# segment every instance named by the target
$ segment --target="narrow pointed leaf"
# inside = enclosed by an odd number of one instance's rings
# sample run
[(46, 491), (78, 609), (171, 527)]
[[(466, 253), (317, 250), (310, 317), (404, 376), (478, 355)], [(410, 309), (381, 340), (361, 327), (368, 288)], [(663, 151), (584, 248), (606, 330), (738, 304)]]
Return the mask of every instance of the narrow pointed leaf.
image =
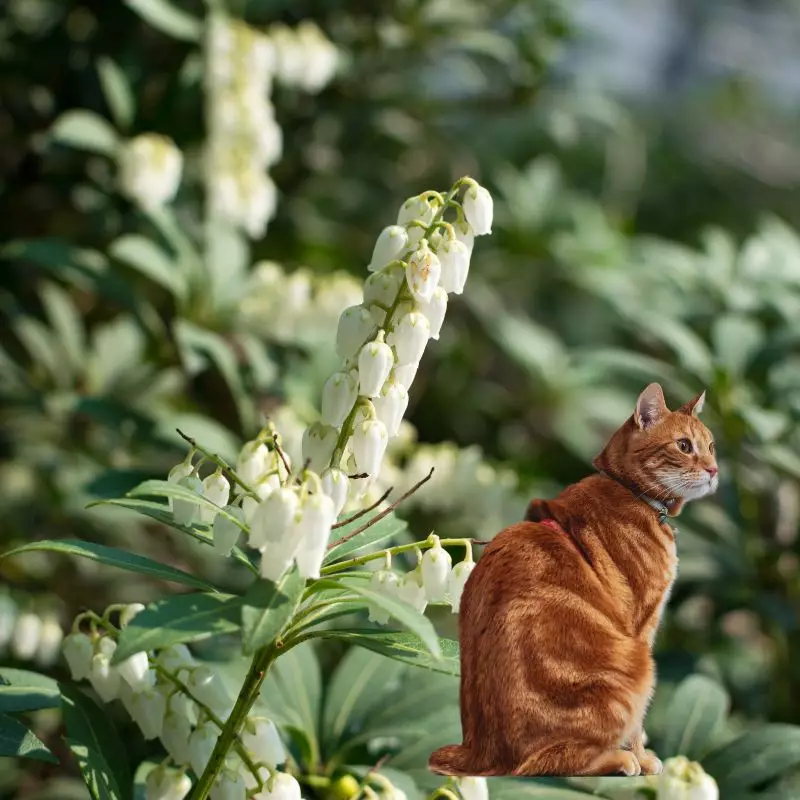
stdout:
[(90, 151), (111, 157), (115, 157), (120, 143), (120, 137), (107, 120), (95, 113), (87, 110), (76, 109), (65, 112), (55, 122), (50, 130), (50, 138), (59, 143)]
[(0, 757), (16, 757), (58, 763), (58, 761), (40, 739), (15, 718), (0, 712)]
[(57, 707), (60, 703), (60, 694), (57, 682), (48, 677), (31, 671), (0, 667), (0, 712), (22, 712)]
[(113, 117), (120, 128), (125, 129), (132, 123), (135, 111), (135, 102), (132, 90), (125, 74), (116, 62), (107, 57), (101, 57), (97, 63), (98, 72), (102, 89)]
[(262, 579), (253, 583), (243, 599), (241, 614), (243, 634), (243, 651), (248, 654), (270, 643), (284, 628), (291, 618), (301, 599), (305, 585), (305, 581), (294, 568), (282, 576), (277, 582)]
[(199, 41), (202, 35), (203, 27), (201, 20), (187, 13), (166, 0), (125, 0), (125, 4), (139, 15), (152, 26), (163, 33), (177, 39), (185, 41)]
[[(324, 564), (329, 564), (343, 559), (352, 554), (391, 539), (402, 533), (407, 527), (407, 523), (399, 519), (392, 513), (347, 541), (332, 547), (326, 556)], [(364, 524), (368, 517), (363, 517), (334, 531), (333, 536), (334, 541), (344, 538)]]

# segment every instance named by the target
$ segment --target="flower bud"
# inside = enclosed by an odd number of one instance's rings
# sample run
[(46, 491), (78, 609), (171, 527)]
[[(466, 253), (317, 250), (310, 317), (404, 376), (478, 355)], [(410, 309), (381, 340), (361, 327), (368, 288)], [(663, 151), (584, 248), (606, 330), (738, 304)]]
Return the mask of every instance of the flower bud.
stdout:
[(425, 591), (422, 584), (421, 574), (418, 568), (406, 574), (400, 583), (397, 593), (397, 598), (413, 607), (419, 612), (423, 613), (427, 605), (427, 599)]
[(343, 372), (337, 372), (330, 376), (323, 388), (321, 410), (321, 422), (339, 429), (352, 409), (358, 395), (358, 388), (356, 382), (350, 374)]
[(717, 785), (713, 778), (705, 773), (701, 765), (696, 762), (690, 762), (685, 756), (677, 756), (667, 760), (664, 764), (662, 773), (657, 780), (657, 800), (718, 800), (719, 793)]
[(189, 741), (192, 731), (192, 727), (188, 718), (170, 711), (164, 717), (160, 738), (165, 749), (177, 764), (182, 766), (189, 765)]
[(238, 771), (226, 769), (219, 775), (216, 781), (210, 792), (210, 800), (245, 800), (246, 789), (243, 777)]
[(438, 257), (430, 250), (427, 240), (421, 239), (418, 248), (409, 259), (406, 268), (406, 278), (409, 290), (416, 301), (429, 301), (440, 279), (441, 265)]
[(381, 463), (388, 443), (388, 433), (384, 424), (376, 419), (363, 422), (355, 428), (351, 441), (352, 450), (359, 471), (364, 472), (371, 476), (377, 476), (380, 470)]
[(167, 671), (175, 673), (182, 669), (190, 669), (194, 667), (196, 663), (187, 646), (180, 643), (166, 647), (159, 652), (157, 659), (158, 664)]
[(395, 437), (398, 433), (400, 424), (407, 408), (409, 400), (408, 392), (404, 386), (398, 383), (391, 383), (385, 386), (380, 396), (373, 399), (376, 417), (386, 428), (389, 437)]
[(475, 566), (474, 562), (470, 559), (457, 563), (448, 577), (448, 591), (450, 596), (452, 612), (459, 613), (461, 599), (467, 581)]
[(483, 187), (473, 183), (466, 190), (462, 203), (465, 216), (475, 235), (483, 235), (491, 233), (493, 218), (493, 200), (489, 192)]
[(349, 359), (356, 355), (362, 347), (365, 341), (369, 339), (376, 327), (369, 309), (362, 305), (356, 305), (345, 309), (340, 316), (336, 339), (336, 352), (341, 359)]
[(188, 745), (188, 754), (189, 762), (196, 775), (202, 775), (214, 749), (218, 736), (218, 730), (209, 722), (207, 722), (196, 728), (189, 738)]
[(363, 305), (369, 307), (374, 303), (379, 303), (387, 307), (392, 305), (395, 301), (405, 278), (405, 270), (401, 264), (394, 264), (379, 271), (369, 276), (365, 282), (363, 293)]
[(134, 695), (133, 704), (134, 712), (133, 716), (142, 733), (145, 740), (157, 739), (161, 734), (166, 708), (166, 700), (163, 694), (154, 687), (148, 687)]
[[(228, 502), (230, 491), (230, 482), (218, 471), (203, 479), (203, 494), (205, 498), (220, 507), (225, 507)], [(216, 516), (217, 512), (213, 509), (204, 506), (200, 508), (200, 519), (202, 522), (211, 523)]]
[[(92, 657), (89, 679), (93, 687), (104, 703), (108, 703), (115, 699), (119, 693), (121, 677), (116, 667), (112, 667), (110, 663), (111, 656), (105, 652), (98, 652)], [(111, 641), (102, 638), (101, 643)], [(111, 642), (116, 649), (115, 643)]]
[(398, 216), (397, 225), (403, 226), (414, 220), (418, 220), (428, 225), (433, 221), (435, 215), (441, 207), (441, 203), (437, 197), (424, 198), (422, 195), (409, 198), (402, 204)]
[(286, 762), (286, 752), (276, 727), (272, 721), (267, 718), (247, 718), (242, 734), (242, 741), (246, 749), (252, 754), (254, 761), (263, 763), (273, 767)]
[[(386, 596), (397, 596), (399, 585), (399, 580), (396, 574), (387, 570), (379, 570), (372, 575), (370, 582), (370, 588)], [(377, 623), (383, 625), (387, 624), (390, 614), (382, 608), (371, 602), (368, 606), (368, 616), (369, 620)]]
[(291, 567), (295, 560), (295, 555), (301, 543), (294, 523), (291, 527), (285, 539), (276, 543), (271, 543), (262, 549), (262, 557), (260, 563), (260, 573), (261, 577), (274, 582), (279, 580), (286, 571)]
[(138, 652), (118, 664), (117, 668), (121, 677), (128, 683), (135, 692), (139, 692), (151, 685), (151, 675), (149, 665), (149, 660), (146, 652)]
[(407, 393), (412, 384), (418, 370), (419, 362), (395, 367), (393, 371), (393, 380), (394, 384), (399, 385), (406, 389)]
[(397, 364), (401, 365), (418, 363), (423, 354), (431, 332), (430, 323), (424, 314), (419, 311), (411, 311), (400, 318), (393, 330), (390, 343), (394, 346), (397, 357)]
[(120, 628), (125, 629), (135, 616), (145, 610), (145, 605), (141, 603), (132, 603), (127, 605), (120, 611), (119, 622)]
[(246, 443), (241, 450), (237, 460), (236, 473), (243, 482), (251, 486), (259, 481), (267, 469), (267, 464), (269, 456), (269, 451), (264, 443), (257, 440), (253, 440)]
[(358, 361), (359, 383), (358, 393), (366, 397), (373, 397), (379, 394), (394, 364), (394, 356), (390, 347), (385, 343), (383, 331), (379, 331), (377, 338), (363, 347), (359, 354)]
[(166, 769), (162, 764), (148, 772), (145, 782), (145, 800), (184, 800), (191, 790), (192, 786), (191, 780), (185, 773)]
[[(226, 557), (230, 555), (239, 538), (242, 529), (234, 522), (221, 514), (217, 514), (212, 527), (213, 545), (215, 552), (222, 556)], [(226, 512), (240, 521), (244, 523), (244, 512), (242, 508), (234, 505), (228, 505), (224, 508)]]
[(191, 699), (180, 691), (174, 691), (167, 700), (167, 715), (174, 715), (187, 720), (191, 726), (197, 725), (198, 717), (198, 708), (196, 703)]
[(267, 784), (258, 794), (253, 795), (252, 800), (301, 800), (301, 791), (300, 786), (294, 776), (284, 772), (277, 772), (273, 779), (272, 790), (270, 791)]
[(456, 237), (466, 248), (471, 257), (474, 247), (474, 232), (465, 218), (456, 221), (453, 225)]
[(380, 234), (375, 245), (368, 271), (375, 272), (393, 260), (400, 259), (408, 247), (408, 235), (405, 228), (398, 225), (386, 227)]
[(437, 602), (443, 599), (448, 587), (448, 581), (451, 571), (452, 559), (448, 552), (442, 548), (437, 537), (434, 546), (427, 550), (423, 555), (420, 567), (424, 589), (428, 602)]
[(42, 625), (42, 621), (37, 614), (25, 611), (17, 619), (11, 642), (11, 651), (18, 660), (28, 660), (32, 658), (39, 647)]
[(429, 301), (422, 301), (418, 303), (418, 308), (420, 312), (424, 314), (428, 321), (430, 326), (430, 338), (438, 340), (447, 309), (448, 299), (447, 294), (443, 287), (439, 286), (435, 290)]
[(79, 632), (68, 635), (64, 640), (62, 647), (62, 651), (72, 676), (74, 680), (79, 681), (89, 676), (94, 649), (91, 639), (85, 634)]
[(269, 475), (265, 473), (252, 487), (258, 499), (249, 496), (242, 498), (242, 508), (245, 521), (250, 524), (253, 516), (259, 504), (274, 491), (281, 486), (278, 474)]
[[(167, 481), (173, 483), (177, 483), (183, 478), (191, 475), (194, 469), (192, 463), (193, 453), (190, 451), (185, 460), (173, 467), (169, 472), (167, 477)], [(172, 498), (168, 498), (168, 503), (171, 511), (173, 508), (173, 502)]]
[(0, 651), (2, 651), (11, 639), (13, 635), (16, 623), (17, 615), (17, 607), (13, 600), (6, 594), (0, 594)]
[(317, 494), (307, 498), (300, 507), (297, 529), (300, 541), (295, 557), (300, 575), (305, 578), (319, 578), (320, 570), (325, 554), (332, 526), (336, 518), (333, 500), (325, 494)]
[(337, 468), (326, 468), (320, 476), (323, 492), (333, 501), (335, 513), (337, 518), (346, 504), (349, 486), (349, 479), (345, 472)]
[(463, 777), (455, 778), (459, 792), (464, 800), (489, 800), (488, 786), (485, 778), (481, 777), (473, 777)]
[(249, 546), (262, 550), (269, 545), (277, 543), (286, 538), (290, 533), (298, 507), (299, 499), (296, 490), (286, 487), (277, 490), (260, 503), (252, 518), (250, 530)]
[(41, 620), (41, 627), (38, 645), (35, 655), (35, 659), (38, 665), (45, 668), (50, 666), (55, 663), (61, 650), (61, 645), (63, 638), (63, 631), (57, 618), (52, 614), (46, 614)]
[[(185, 526), (190, 526), (197, 515), (199, 511), (199, 504), (187, 500), (174, 498), (173, 507), (173, 518), (176, 523)], [(179, 480), (178, 485), (188, 489), (198, 495), (203, 495), (203, 485), (199, 478), (192, 476), (187, 476)]]
[(317, 422), (308, 427), (303, 435), (302, 446), (302, 453), (304, 461), (308, 461), (310, 469), (318, 473), (328, 466), (337, 443), (339, 434), (337, 430), (331, 426), (327, 426)]
[(180, 183), (184, 157), (171, 138), (157, 133), (144, 133), (133, 138), (125, 143), (119, 154), (119, 183), (122, 193), (145, 210), (154, 210), (163, 206), (173, 199)]
[(467, 279), (470, 261), (470, 251), (467, 246), (456, 238), (452, 239), (446, 238), (437, 252), (441, 265), (441, 287), (447, 292), (458, 294), (462, 293)]

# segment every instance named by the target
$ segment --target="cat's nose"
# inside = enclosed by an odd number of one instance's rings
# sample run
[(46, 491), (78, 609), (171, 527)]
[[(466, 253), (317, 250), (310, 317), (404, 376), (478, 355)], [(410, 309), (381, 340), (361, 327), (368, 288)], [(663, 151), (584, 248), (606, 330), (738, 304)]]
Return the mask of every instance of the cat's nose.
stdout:
[(716, 476), (718, 472), (718, 468), (716, 467), (706, 467), (705, 469), (708, 474), (712, 478)]

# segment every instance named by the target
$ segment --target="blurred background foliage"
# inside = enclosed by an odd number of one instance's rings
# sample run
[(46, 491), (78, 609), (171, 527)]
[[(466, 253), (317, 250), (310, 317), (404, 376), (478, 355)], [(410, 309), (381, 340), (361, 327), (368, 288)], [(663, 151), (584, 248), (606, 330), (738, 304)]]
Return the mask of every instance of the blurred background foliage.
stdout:
[[(696, 671), (720, 682), (730, 696), (733, 731), (763, 722), (800, 723), (800, 542), (800, 260), (797, 122), (800, 9), (794, 1), (584, 0), (370, 0), (229, 0), (232, 11), (254, 26), (313, 19), (344, 54), (339, 75), (317, 95), (278, 88), (274, 97), (285, 152), (271, 173), (279, 189), (279, 208), (264, 237), (252, 243), (226, 229), (211, 231), (201, 254), (193, 214), (203, 195), (196, 171), (204, 135), (202, 66), (196, 43), (167, 35), (132, 10), (151, 3), (110, 0), (7, 0), (0, 23), (0, 487), (0, 547), (39, 538), (76, 537), (116, 544), (239, 585), (242, 576), (211, 553), (117, 510), (85, 509), (92, 499), (119, 495), (146, 477), (161, 476), (184, 455), (175, 427), (230, 457), (270, 414), (290, 441), (314, 415), (322, 383), (336, 363), (331, 343), (338, 313), (358, 298), (375, 237), (404, 198), (470, 173), (494, 192), (495, 234), (479, 241), (467, 291), (451, 305), (441, 339), (422, 363), (388, 486), (437, 464), (440, 476), (403, 510), (415, 534), (490, 535), (521, 516), (526, 501), (583, 477), (608, 434), (628, 416), (637, 392), (649, 381), (661, 381), (673, 406), (707, 388), (705, 419), (717, 437), (722, 482), (716, 498), (691, 505), (679, 521), (680, 573), (656, 648), (661, 677), (653, 727), (678, 681)], [(165, 587), (44, 555), (0, 565), (6, 607), (67, 623), (79, 607), (155, 598)], [(94, 112), (125, 137), (152, 130), (171, 136), (186, 156), (186, 175), (171, 216), (143, 213), (120, 196), (97, 122), (66, 136), (63, 115), (78, 109)], [(49, 767), (6, 777), (9, 797), (67, 797), (67, 788), (48, 789)], [(2, 661), (22, 667), (32, 656), (9, 643)], [(200, 17), (201, 0), (180, 0), (179, 9)], [(455, 636), (454, 618), (435, 619), (443, 635)], [(789, 773), (776, 797), (789, 797), (796, 784)], [(327, 676), (342, 654), (322, 653)]]

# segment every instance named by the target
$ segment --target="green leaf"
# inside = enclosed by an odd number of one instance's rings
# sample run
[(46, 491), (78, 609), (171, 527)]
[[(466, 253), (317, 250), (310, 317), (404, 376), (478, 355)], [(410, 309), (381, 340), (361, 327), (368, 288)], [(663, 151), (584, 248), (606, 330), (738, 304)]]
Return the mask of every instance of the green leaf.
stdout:
[[(381, 766), (376, 773), (388, 779), (392, 785), (400, 790), (410, 800), (423, 800), (425, 795), (409, 774), (405, 772)], [(375, 772), (375, 767), (366, 765), (352, 765), (348, 764), (344, 769), (347, 773), (363, 778), (369, 773)]]
[(40, 739), (15, 718), (0, 712), (0, 757), (16, 757), (44, 761), (52, 763), (58, 763), (58, 761)]
[(747, 732), (730, 743), (710, 753), (703, 761), (703, 768), (718, 781), (721, 797), (725, 797), (727, 792), (750, 788), (774, 779), (800, 764), (800, 727), (786, 724), (770, 724), (753, 731)]
[(334, 629), (325, 632), (324, 637), (340, 639), (397, 661), (449, 675), (456, 676), (460, 675), (459, 645), (457, 641), (446, 639), (439, 639), (442, 656), (439, 660), (434, 657), (416, 634), (367, 629)]
[(713, 349), (716, 357), (730, 375), (739, 376), (743, 374), (748, 363), (758, 351), (764, 343), (764, 332), (761, 325), (754, 318), (741, 314), (726, 314), (715, 319), (710, 332)]
[(409, 741), (390, 759), (389, 764), (395, 768), (406, 769), (421, 766), (426, 763), (432, 751), (443, 745), (462, 742), (460, 716), (458, 706), (454, 705), (439, 710), (434, 714), (428, 715), (409, 723), (415, 729), (415, 735), (411, 736)]
[(103, 56), (98, 59), (97, 66), (101, 86), (112, 115), (118, 126), (123, 130), (129, 128), (134, 118), (135, 110), (135, 100), (128, 80), (121, 68), (109, 57)]
[(203, 29), (202, 21), (178, 8), (166, 0), (125, 0), (126, 5), (134, 11), (152, 26), (163, 33), (174, 38), (185, 41), (200, 41)]
[(185, 286), (177, 265), (166, 252), (147, 237), (136, 234), (126, 234), (113, 241), (108, 249), (109, 255), (131, 267), (149, 279), (166, 289), (174, 296), (181, 298), (185, 295)]
[[(590, 797), (595, 796), (595, 792), (583, 792), (576, 789), (564, 788), (534, 781), (509, 778), (499, 778), (490, 780), (490, 797), (494, 800), (543, 800), (586, 800)], [(618, 793), (621, 788), (627, 789), (636, 779), (616, 779), (614, 786)]]
[(194, 492), (190, 489), (174, 482), (153, 479), (144, 482), (137, 486), (128, 493), (129, 497), (139, 497), (154, 496), (185, 500), (212, 510), (233, 522), (244, 531), (249, 529), (234, 516), (203, 496)]
[(215, 591), (215, 587), (203, 580), (181, 570), (157, 562), (145, 557), (137, 555), (112, 547), (84, 541), (64, 539), (65, 540), (45, 540), (31, 543), (19, 547), (0, 555), (0, 560), (26, 552), (44, 551), (82, 557), (108, 565), (150, 576), (155, 578), (205, 590)]
[(132, 795), (132, 783), (128, 768), (127, 753), (107, 713), (85, 695), (72, 687), (61, 684), (62, 710), (67, 731), (66, 740), (78, 763), (85, 782), (94, 800), (130, 800)]
[(326, 752), (333, 752), (348, 731), (356, 727), (382, 698), (392, 685), (396, 685), (405, 668), (402, 663), (383, 658), (374, 652), (353, 646), (347, 653), (337, 667), (328, 686), (321, 729)]
[(236, 632), (240, 627), (242, 597), (224, 594), (191, 593), (172, 596), (154, 603), (138, 614), (133, 619), (121, 633), (118, 645), (111, 663), (117, 663), (138, 652), (158, 649), (179, 643), (192, 642), (215, 635)]
[(50, 130), (50, 136), (55, 142), (115, 158), (120, 145), (120, 137), (107, 120), (91, 111), (83, 110), (70, 110), (61, 115), (54, 123)]
[(241, 614), (243, 634), (243, 651), (248, 654), (270, 643), (284, 628), (291, 618), (302, 596), (306, 581), (300, 575), (295, 567), (282, 576), (277, 582), (258, 580), (252, 584), (243, 599)]
[[(166, 505), (152, 501), (134, 498), (110, 498), (89, 503), (89, 507), (108, 505), (134, 511), (175, 529), (190, 536), (196, 540), (213, 547), (213, 538), (210, 527), (206, 523), (193, 522), (191, 526), (185, 526), (175, 522), (172, 513)], [(240, 547), (235, 546), (231, 555), (249, 568), (254, 574), (258, 574), (258, 570)], [(229, 514), (223, 514), (228, 518)]]
[(246, 237), (235, 226), (222, 219), (214, 218), (209, 220), (206, 229), (208, 275), (207, 289), (214, 307), (223, 310), (237, 300), (242, 293), (247, 270), (251, 262), (248, 241)]
[(409, 604), (383, 594), (377, 591), (363, 581), (343, 577), (338, 579), (334, 578), (324, 578), (314, 583), (315, 588), (344, 588), (364, 597), (371, 603), (387, 612), (399, 623), (417, 635), (428, 649), (433, 657), (437, 659), (441, 658), (441, 651), (438, 638), (431, 622), (423, 615), (418, 612)]
[(31, 671), (0, 667), (0, 712), (24, 712), (56, 707), (60, 704), (60, 695), (57, 682), (48, 677)]
[(709, 749), (727, 714), (729, 703), (728, 695), (718, 683), (702, 675), (691, 675), (679, 684), (673, 696), (667, 713), (662, 735), (660, 753), (665, 757), (684, 755), (692, 760), (699, 760)]
[[(356, 552), (396, 537), (406, 529), (407, 523), (391, 513), (376, 523), (347, 541), (332, 547), (326, 556), (324, 563), (329, 564), (342, 559)], [(362, 517), (347, 525), (336, 529), (333, 535), (336, 541), (349, 535), (364, 524), (367, 519)]]
[(84, 364), (86, 344), (85, 329), (80, 315), (68, 292), (52, 283), (45, 283), (40, 292), (41, 299), (52, 327), (58, 336), (59, 344), (64, 351), (71, 368), (76, 372), (83, 369)]

